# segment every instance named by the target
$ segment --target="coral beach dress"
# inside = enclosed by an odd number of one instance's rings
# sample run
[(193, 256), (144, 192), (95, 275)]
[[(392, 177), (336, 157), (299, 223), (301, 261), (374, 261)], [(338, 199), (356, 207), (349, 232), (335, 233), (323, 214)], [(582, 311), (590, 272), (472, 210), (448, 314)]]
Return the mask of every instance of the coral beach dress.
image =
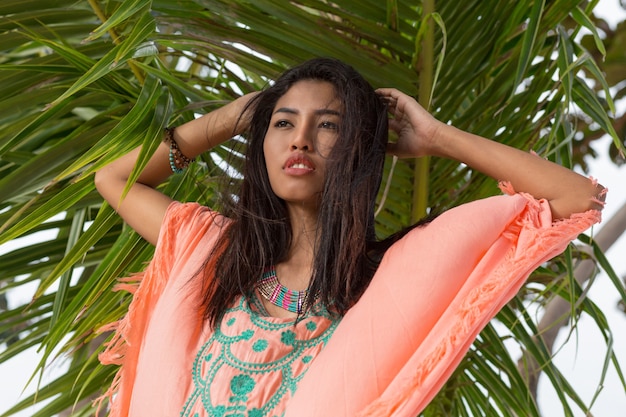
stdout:
[(205, 261), (218, 236), (229, 222), (225, 217), (195, 203), (172, 203), (167, 211), (154, 257), (145, 272), (126, 281), (119, 287), (132, 290), (131, 279), (139, 282), (126, 318), (108, 327), (117, 331), (100, 358), (103, 363), (122, 365), (106, 397), (111, 400), (111, 416), (153, 417), (260, 416), (311, 417), (393, 416), (414, 417), (428, 404), (449, 377), (483, 327), (514, 296), (533, 269), (563, 251), (572, 239), (601, 219), (599, 211), (591, 210), (553, 223), (548, 203), (525, 194), (489, 197), (448, 210), (426, 226), (412, 230), (388, 250), (364, 295), (339, 322), (319, 307), (299, 322), (268, 316), (256, 296), (241, 297), (225, 315), (215, 333), (202, 321), (200, 283), (192, 278)]

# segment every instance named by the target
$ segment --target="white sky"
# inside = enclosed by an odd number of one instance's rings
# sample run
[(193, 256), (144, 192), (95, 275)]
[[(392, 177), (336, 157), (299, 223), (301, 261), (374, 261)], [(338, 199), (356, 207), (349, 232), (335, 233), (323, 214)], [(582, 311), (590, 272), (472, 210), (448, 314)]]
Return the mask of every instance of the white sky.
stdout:
[[(597, 389), (606, 347), (598, 342), (602, 339), (592, 320), (584, 317), (578, 324), (578, 329), (567, 344), (563, 345), (566, 331), (562, 331), (555, 346), (561, 348), (554, 360), (566, 377), (587, 404)], [(626, 371), (626, 314), (618, 310), (617, 305), (619, 297), (607, 276), (600, 273), (588, 296), (604, 309), (610, 326), (614, 332), (614, 349), (622, 367)], [(0, 364), (0, 413), (4, 412), (21, 398), (22, 391), (35, 366), (38, 356), (34, 347), (18, 357), (6, 363)], [(603, 154), (597, 160), (589, 161), (592, 168), (592, 175), (609, 188), (606, 207), (602, 215), (607, 220), (621, 205), (626, 204), (626, 195), (623, 184), (626, 177), (626, 168), (618, 168), (609, 160), (604, 151), (608, 148), (608, 139), (604, 139), (593, 147)], [(624, 417), (626, 413), (626, 394), (613, 370), (608, 376), (603, 388), (591, 410), (594, 416), (603, 417)], [(565, 416), (559, 401), (549, 385), (540, 380), (539, 391), (539, 403), (543, 415), (553, 417)], [(619, 5), (619, 0), (601, 0), (595, 11), (614, 26), (616, 22), (626, 19), (626, 12)], [(626, 234), (606, 254), (619, 277), (626, 276)], [(56, 374), (63, 371), (63, 364), (52, 366), (49, 373)], [(15, 415), (21, 417), (29, 417), (33, 410)], [(574, 417), (587, 417), (581, 412), (577, 412)], [(30, 294), (22, 294), (18, 296), (29, 298)], [(27, 392), (32, 392), (33, 388), (29, 388)], [(3, 250), (9, 249), (4, 245)]]

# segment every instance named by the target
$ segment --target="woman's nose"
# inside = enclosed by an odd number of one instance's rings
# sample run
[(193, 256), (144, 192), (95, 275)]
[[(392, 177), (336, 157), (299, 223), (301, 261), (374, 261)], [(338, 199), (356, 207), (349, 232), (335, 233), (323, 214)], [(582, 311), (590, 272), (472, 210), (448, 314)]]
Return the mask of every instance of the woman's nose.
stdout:
[(295, 130), (290, 146), (291, 150), (313, 151), (314, 138), (312, 129), (307, 126), (301, 126)]

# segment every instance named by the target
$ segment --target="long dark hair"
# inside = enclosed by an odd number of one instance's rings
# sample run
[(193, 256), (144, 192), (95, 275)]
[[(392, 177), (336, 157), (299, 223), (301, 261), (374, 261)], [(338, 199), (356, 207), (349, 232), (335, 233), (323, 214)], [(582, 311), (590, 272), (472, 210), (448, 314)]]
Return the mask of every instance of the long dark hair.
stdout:
[(232, 221), (217, 243), (207, 270), (208, 277), (203, 303), (206, 318), (214, 327), (223, 313), (239, 295), (251, 294), (261, 274), (270, 266), (280, 262), (286, 257), (292, 238), (291, 225), (284, 201), (275, 195), (269, 182), (263, 150), (263, 143), (276, 102), (297, 82), (303, 80), (315, 80), (328, 82), (333, 85), (337, 97), (343, 105), (343, 116), (339, 128), (337, 141), (330, 153), (326, 166), (326, 176), (318, 213), (318, 237), (315, 253), (308, 305), (312, 305), (316, 294), (329, 311), (343, 315), (358, 299), (369, 283), (388, 244), (377, 242), (374, 227), (374, 205), (381, 181), (388, 135), (387, 109), (383, 100), (360, 74), (350, 66), (338, 60), (318, 57), (286, 71), (274, 84), (257, 95), (251, 104), (252, 116), (247, 137), (248, 141), (243, 181), (235, 205), (228, 213)]

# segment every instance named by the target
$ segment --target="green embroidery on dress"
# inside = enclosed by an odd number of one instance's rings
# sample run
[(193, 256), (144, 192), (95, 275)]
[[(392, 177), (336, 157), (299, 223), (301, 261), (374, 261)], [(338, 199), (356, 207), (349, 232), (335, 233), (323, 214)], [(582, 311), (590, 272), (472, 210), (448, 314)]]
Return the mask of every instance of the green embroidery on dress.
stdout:
[(295, 344), (295, 338), (296, 336), (294, 332), (290, 330), (287, 330), (281, 333), (281, 342), (285, 344), (285, 345), (292, 346)]
[(248, 375), (242, 374), (233, 377), (230, 384), (230, 388), (234, 395), (229, 401), (233, 402), (247, 401), (247, 395), (254, 389), (255, 385), (255, 381)]
[[(225, 312), (222, 322), (199, 350), (193, 363), (192, 372), (193, 389), (186, 401), (181, 412), (181, 417), (192, 417), (192, 410), (196, 411), (201, 407), (210, 417), (278, 417), (283, 414), (282, 410), (275, 408), (288, 396), (293, 395), (299, 382), (304, 376), (308, 367), (302, 368), (302, 363), (309, 364), (315, 358), (310, 352), (319, 352), (319, 347), (325, 345), (331, 337), (339, 322), (334, 316), (332, 320), (324, 309), (316, 309), (315, 315), (331, 319), (328, 328), (312, 335), (318, 329), (318, 325), (311, 319), (313, 312), (309, 313), (298, 322), (277, 320), (260, 315), (261, 310), (251, 310), (250, 306), (256, 297), (249, 301), (241, 296), (240, 303)], [(226, 372), (236, 370), (235, 376), (231, 378), (229, 387), (232, 394), (230, 398), (216, 401), (212, 397), (211, 387), (213, 383), (224, 384), (222, 369)], [(279, 386), (271, 393), (265, 393), (266, 386), (257, 382), (258, 378), (268, 374), (279, 375)], [(256, 356), (278, 341), (283, 344), (276, 347), (279, 353), (272, 353), (272, 360), (268, 362), (260, 362), (264, 356)], [(250, 321), (250, 325), (242, 330), (232, 326), (245, 314)], [(247, 404), (250, 399), (259, 398), (258, 392), (264, 392), (265, 404)], [(294, 374), (296, 364), (298, 364), (298, 374)], [(256, 333), (258, 339), (252, 342)], [(240, 318), (233, 317), (236, 313)], [(246, 348), (250, 354), (246, 354)]]
[(256, 408), (248, 411), (248, 417), (263, 417), (263, 413), (262, 410)]
[(252, 347), (255, 352), (261, 352), (265, 350), (267, 348), (268, 344), (267, 340), (261, 339), (259, 339), (254, 343)]

